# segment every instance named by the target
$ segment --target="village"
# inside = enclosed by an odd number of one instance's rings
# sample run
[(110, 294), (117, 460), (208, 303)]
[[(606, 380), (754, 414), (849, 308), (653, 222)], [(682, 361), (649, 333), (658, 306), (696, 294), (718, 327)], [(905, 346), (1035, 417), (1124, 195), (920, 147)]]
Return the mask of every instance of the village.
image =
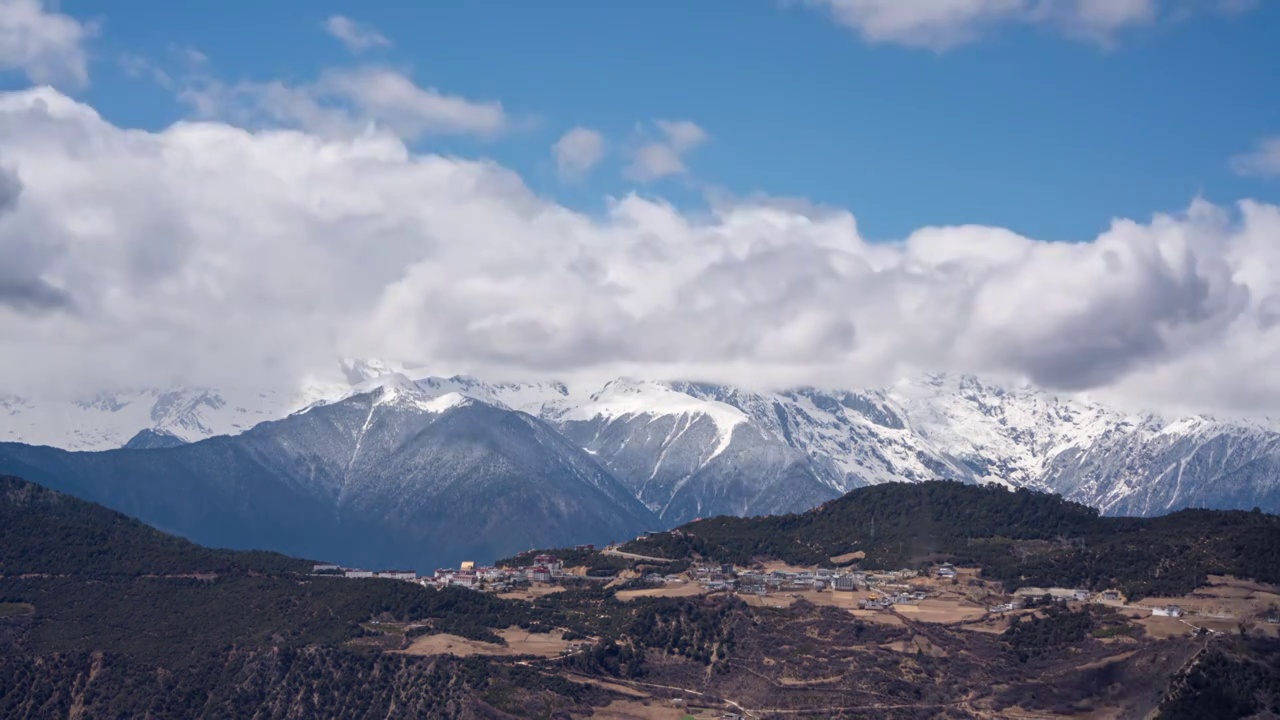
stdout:
[[(312, 574), (359, 579), (376, 578), (410, 581), (424, 586), (437, 588), (456, 587), (501, 594), (535, 585), (548, 586), (584, 578), (566, 570), (562, 561), (551, 554), (539, 554), (531, 557), (531, 564), (520, 567), (477, 566), (473, 561), (463, 561), (458, 568), (439, 568), (430, 576), (419, 576), (415, 571), (397, 570), (373, 571), (355, 568), (347, 568), (333, 564), (314, 564)], [(593, 551), (594, 545), (582, 545), (574, 549), (578, 551)], [(607, 582), (614, 578), (602, 578)], [(531, 554), (522, 552), (521, 557)]]
[[(699, 562), (678, 573), (624, 571), (614, 576), (591, 577), (578, 568), (568, 568), (560, 557), (548, 552), (527, 551), (517, 556), (516, 563), (503, 566), (478, 566), (473, 562), (461, 562), (458, 568), (440, 568), (428, 577), (401, 570), (370, 571), (329, 564), (315, 564), (313, 574), (354, 578), (380, 578), (407, 581), (435, 588), (454, 587), (497, 594), (509, 599), (529, 599), (584, 582), (601, 583), (619, 588), (618, 598), (625, 601), (638, 597), (684, 597), (733, 593), (751, 605), (781, 607), (800, 600), (846, 608), (856, 615), (873, 619), (880, 612), (888, 623), (899, 615), (926, 622), (990, 624), (989, 632), (1004, 627), (1012, 616), (1047, 603), (1106, 605), (1150, 619), (1165, 633), (1201, 631), (1215, 633), (1231, 631), (1239, 621), (1253, 620), (1269, 634), (1277, 634), (1280, 617), (1274, 606), (1280, 597), (1260, 589), (1232, 587), (1229, 578), (1219, 594), (1206, 590), (1188, 598), (1148, 598), (1132, 604), (1117, 590), (1095, 592), (1081, 588), (1021, 588), (1009, 595), (998, 584), (982, 580), (979, 568), (961, 568), (945, 562), (924, 570), (867, 571), (851, 568), (796, 568), (777, 563), (760, 564), (750, 567)], [(595, 552), (594, 546), (584, 545), (573, 550)], [(617, 554), (614, 548), (606, 548), (603, 552)]]

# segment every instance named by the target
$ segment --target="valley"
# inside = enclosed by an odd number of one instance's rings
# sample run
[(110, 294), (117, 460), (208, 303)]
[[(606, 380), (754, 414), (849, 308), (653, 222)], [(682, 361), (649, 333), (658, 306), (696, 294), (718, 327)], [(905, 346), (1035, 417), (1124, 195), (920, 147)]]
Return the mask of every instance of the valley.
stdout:
[[(1133, 718), (1242, 717), (1280, 702), (1274, 599), (1280, 595), (1274, 571), (1187, 576), (1165, 595), (1166, 550), (1158, 540), (1081, 586), (1069, 562), (1053, 568), (1013, 552), (1032, 574), (1013, 582), (998, 567), (967, 561), (968, 540), (953, 546), (953, 533), (934, 532), (920, 555), (897, 564), (898, 525), (886, 515), (858, 550), (827, 554), (811, 565), (761, 547), (738, 562), (716, 558), (760, 536), (752, 526), (786, 519), (733, 520), (734, 537), (716, 521), (700, 521), (613, 548), (552, 548), (502, 560), (498, 567), (535, 574), (543, 561), (561, 568), (554, 575), (502, 593), (482, 582), (454, 583), (480, 568), (450, 570), (445, 581), (324, 575), (322, 564), (266, 553), (207, 550), (113, 512), (17, 479), (0, 479), (0, 573), (0, 715), (19, 718), (153, 714), (209, 718), (255, 709), (259, 717), (312, 717), (565, 718), (973, 718), (1090, 717)], [(794, 524), (840, 507), (876, 507), (879, 492), (919, 520), (920, 491), (948, 494), (945, 517), (988, 518), (971, 524), (973, 539), (1034, 538), (1075, 526), (1068, 538), (1088, 539), (1089, 509), (1031, 493), (1018, 514), (1002, 512), (1006, 491), (952, 483), (898, 484), (865, 488), (792, 521), (792, 534), (822, 548), (821, 524)], [(1262, 513), (1210, 513), (1219, 536), (1247, 529), (1261, 558), (1280, 551), (1280, 518)], [(1204, 546), (1203, 567), (1252, 568), (1251, 560), (1220, 555), (1211, 543)], [(1134, 523), (1175, 522), (1188, 543), (1203, 541), (1195, 517), (1183, 514)], [(703, 550), (674, 554), (674, 547), (695, 547), (705, 532)], [(1179, 616), (1157, 616), (1179, 604)], [(1068, 553), (1071, 543), (1045, 553)]]

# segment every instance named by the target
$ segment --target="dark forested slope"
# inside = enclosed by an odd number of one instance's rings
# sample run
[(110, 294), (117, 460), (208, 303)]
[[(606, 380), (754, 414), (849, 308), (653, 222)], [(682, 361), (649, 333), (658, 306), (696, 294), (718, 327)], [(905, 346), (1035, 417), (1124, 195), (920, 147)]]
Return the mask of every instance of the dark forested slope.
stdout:
[(1186, 510), (1155, 518), (1103, 517), (1095, 509), (1048, 494), (950, 482), (891, 483), (857, 489), (812, 511), (792, 515), (750, 518), (718, 517), (692, 523), (676, 530), (633, 542), (626, 548), (637, 553), (675, 558), (698, 556), (722, 562), (746, 563), (758, 558), (773, 558), (799, 564), (831, 563), (831, 558), (855, 552), (866, 553), (860, 564), (872, 568), (900, 568), (941, 560), (982, 565), (986, 575), (1015, 587), (1025, 585), (1120, 587), (1134, 595), (1190, 592), (1210, 574), (1230, 574), (1280, 583), (1280, 517), (1259, 512)]
[(254, 717), (382, 717), (498, 718), (511, 716), (484, 698), (493, 690), (514, 708), (528, 702), (551, 708), (573, 707), (590, 699), (591, 689), (566, 683), (553, 692), (515, 668), (490, 667), (483, 662), (390, 655), (349, 643), (368, 634), (366, 622), (375, 618), (421, 621), (427, 630), (488, 639), (493, 628), (532, 623), (534, 617), (552, 612), (460, 589), (439, 591), (400, 581), (309, 576), (307, 562), (270, 553), (210, 550), (158, 531), (113, 511), (12, 477), (0, 477), (0, 718), (112, 717), (195, 718)]

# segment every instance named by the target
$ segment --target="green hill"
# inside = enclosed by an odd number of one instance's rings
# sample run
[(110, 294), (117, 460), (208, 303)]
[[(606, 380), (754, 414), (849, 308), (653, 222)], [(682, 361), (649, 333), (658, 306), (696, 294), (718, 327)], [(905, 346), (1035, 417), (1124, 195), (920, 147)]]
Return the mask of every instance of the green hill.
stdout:
[(982, 565), (986, 576), (1004, 581), (1010, 590), (1022, 586), (1082, 586), (1098, 589), (1118, 587), (1132, 596), (1188, 593), (1212, 574), (1233, 575), (1280, 583), (1280, 517), (1259, 512), (1187, 510), (1156, 518), (1101, 517), (1096, 510), (1049, 494), (946, 482), (884, 484), (858, 489), (806, 513), (754, 518), (718, 517), (695, 522), (678, 529), (629, 543), (624, 549), (637, 554), (679, 558), (698, 556), (714, 561), (746, 564), (757, 559), (776, 559), (802, 565), (833, 564), (830, 559), (858, 551), (866, 554), (859, 564), (866, 569), (914, 567), (941, 560)]

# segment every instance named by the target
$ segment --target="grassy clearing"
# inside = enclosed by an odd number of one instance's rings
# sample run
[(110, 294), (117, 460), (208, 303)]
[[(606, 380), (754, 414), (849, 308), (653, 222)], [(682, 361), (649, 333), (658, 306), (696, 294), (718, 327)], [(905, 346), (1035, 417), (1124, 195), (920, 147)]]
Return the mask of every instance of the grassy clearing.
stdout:
[(7, 617), (19, 615), (33, 614), (36, 611), (34, 605), (27, 603), (0, 603), (0, 617)]

